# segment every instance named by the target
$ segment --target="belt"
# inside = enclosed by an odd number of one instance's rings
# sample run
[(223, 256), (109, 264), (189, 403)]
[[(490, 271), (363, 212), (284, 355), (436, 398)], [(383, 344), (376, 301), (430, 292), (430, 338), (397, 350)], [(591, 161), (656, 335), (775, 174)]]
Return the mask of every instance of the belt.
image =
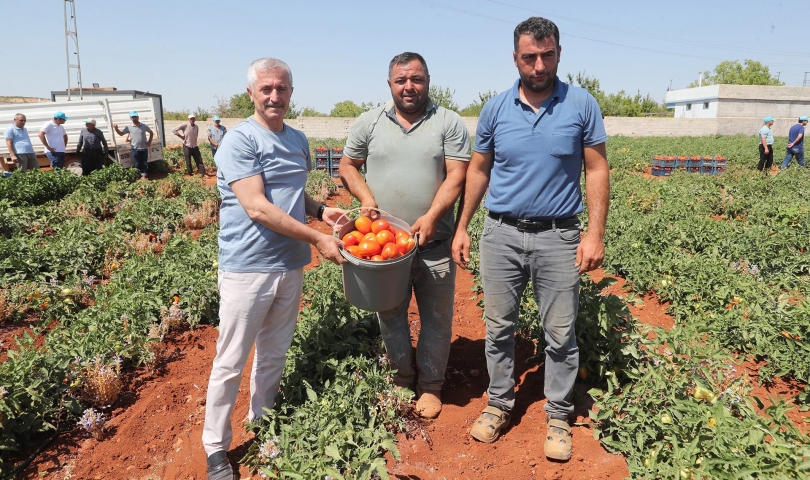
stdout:
[(535, 221), (524, 219), (519, 219), (502, 215), (497, 213), (489, 212), (489, 217), (508, 225), (516, 227), (520, 231), (528, 231), (532, 232), (550, 230), (557, 228), (568, 228), (579, 224), (579, 219), (575, 216), (558, 219), (542, 221)]

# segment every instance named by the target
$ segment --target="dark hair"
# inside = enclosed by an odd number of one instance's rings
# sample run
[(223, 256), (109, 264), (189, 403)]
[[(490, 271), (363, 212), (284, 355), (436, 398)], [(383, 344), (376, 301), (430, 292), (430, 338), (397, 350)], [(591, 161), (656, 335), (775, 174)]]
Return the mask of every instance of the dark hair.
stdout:
[(517, 25), (514, 31), (514, 50), (517, 51), (519, 40), (522, 35), (531, 35), (537, 42), (552, 35), (555, 41), (555, 45), (559, 47), (559, 30), (555, 23), (543, 17), (531, 17)]
[(397, 65), (403, 66), (408, 64), (414, 60), (418, 60), (421, 64), (423, 68), (425, 75), (429, 76), (428, 68), (424, 59), (420, 54), (412, 52), (405, 52), (395, 56), (390, 62), (389, 65), (389, 79), (390, 77), (394, 66)]

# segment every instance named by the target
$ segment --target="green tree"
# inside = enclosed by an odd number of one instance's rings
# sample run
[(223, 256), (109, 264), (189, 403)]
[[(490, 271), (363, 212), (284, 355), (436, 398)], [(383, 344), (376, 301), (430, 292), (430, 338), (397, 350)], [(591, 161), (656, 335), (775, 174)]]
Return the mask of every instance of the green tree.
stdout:
[[(730, 84), (735, 85), (762, 85), (781, 86), (785, 83), (780, 81), (775, 77), (770, 74), (769, 67), (758, 61), (746, 59), (742, 65), (739, 61), (724, 61), (718, 64), (712, 73), (709, 73), (703, 78), (702, 85)], [(693, 88), (698, 86), (699, 82), (695, 81), (687, 88)]]
[(438, 105), (450, 110), (457, 112), (459, 108), (453, 97), (455, 90), (451, 90), (437, 85), (431, 85), (428, 93), (430, 98), (434, 104)]
[(478, 100), (475, 100), (465, 107), (458, 112), (461, 116), (466, 117), (476, 117), (480, 116), (481, 111), (486, 102), (496, 95), (497, 95), (497, 91), (486, 91), (488, 92), (478, 94)]
[(306, 117), (325, 117), (329, 115), (319, 112), (311, 107), (304, 107), (302, 111), (301, 112), (301, 116)]
[(588, 76), (583, 72), (579, 72), (574, 76), (568, 72), (567, 77), (567, 83), (578, 86), (587, 90), (593, 95), (599, 105), (601, 111), (604, 116), (637, 117), (651, 115), (668, 115), (666, 106), (655, 101), (649, 94), (643, 97), (638, 91), (633, 97), (622, 90), (614, 94), (606, 94), (600, 87), (600, 83), (597, 78)]
[(344, 117), (342, 118), (356, 117), (374, 107), (371, 102), (365, 102), (360, 105), (355, 104), (352, 100), (346, 100), (341, 102), (336, 103), (328, 116), (335, 117)]
[(227, 118), (246, 118), (254, 114), (255, 108), (247, 92), (242, 92), (242, 93), (234, 95), (227, 99), (218, 99), (214, 112), (216, 115)]

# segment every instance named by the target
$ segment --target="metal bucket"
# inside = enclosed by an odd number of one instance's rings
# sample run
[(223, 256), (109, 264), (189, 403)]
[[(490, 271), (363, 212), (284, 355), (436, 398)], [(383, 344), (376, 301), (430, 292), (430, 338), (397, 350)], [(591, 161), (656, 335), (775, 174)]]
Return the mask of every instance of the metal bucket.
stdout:
[[(366, 260), (356, 257), (341, 248), (341, 254), (348, 261), (342, 265), (344, 293), (345, 297), (352, 305), (365, 310), (378, 312), (392, 309), (396, 307), (406, 298), (410, 284), (410, 269), (418, 247), (414, 247), (406, 254), (393, 260), (375, 261)], [(378, 219), (384, 219), (398, 230), (404, 230), (410, 232), (410, 226), (402, 220), (381, 211)], [(354, 219), (350, 219), (337, 232), (338, 237), (342, 239), (346, 234), (355, 229)], [(360, 209), (355, 209), (346, 213), (347, 218), (353, 212), (357, 217)], [(341, 226), (341, 219), (336, 223)]]

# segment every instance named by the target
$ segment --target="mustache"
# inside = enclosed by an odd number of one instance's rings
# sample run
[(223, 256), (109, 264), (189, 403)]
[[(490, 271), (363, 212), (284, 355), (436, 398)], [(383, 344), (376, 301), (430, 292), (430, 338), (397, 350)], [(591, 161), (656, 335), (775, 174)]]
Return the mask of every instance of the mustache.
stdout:
[(279, 102), (267, 101), (269, 102), (265, 102), (264, 106), (267, 108), (281, 108), (285, 106), (284, 102)]

